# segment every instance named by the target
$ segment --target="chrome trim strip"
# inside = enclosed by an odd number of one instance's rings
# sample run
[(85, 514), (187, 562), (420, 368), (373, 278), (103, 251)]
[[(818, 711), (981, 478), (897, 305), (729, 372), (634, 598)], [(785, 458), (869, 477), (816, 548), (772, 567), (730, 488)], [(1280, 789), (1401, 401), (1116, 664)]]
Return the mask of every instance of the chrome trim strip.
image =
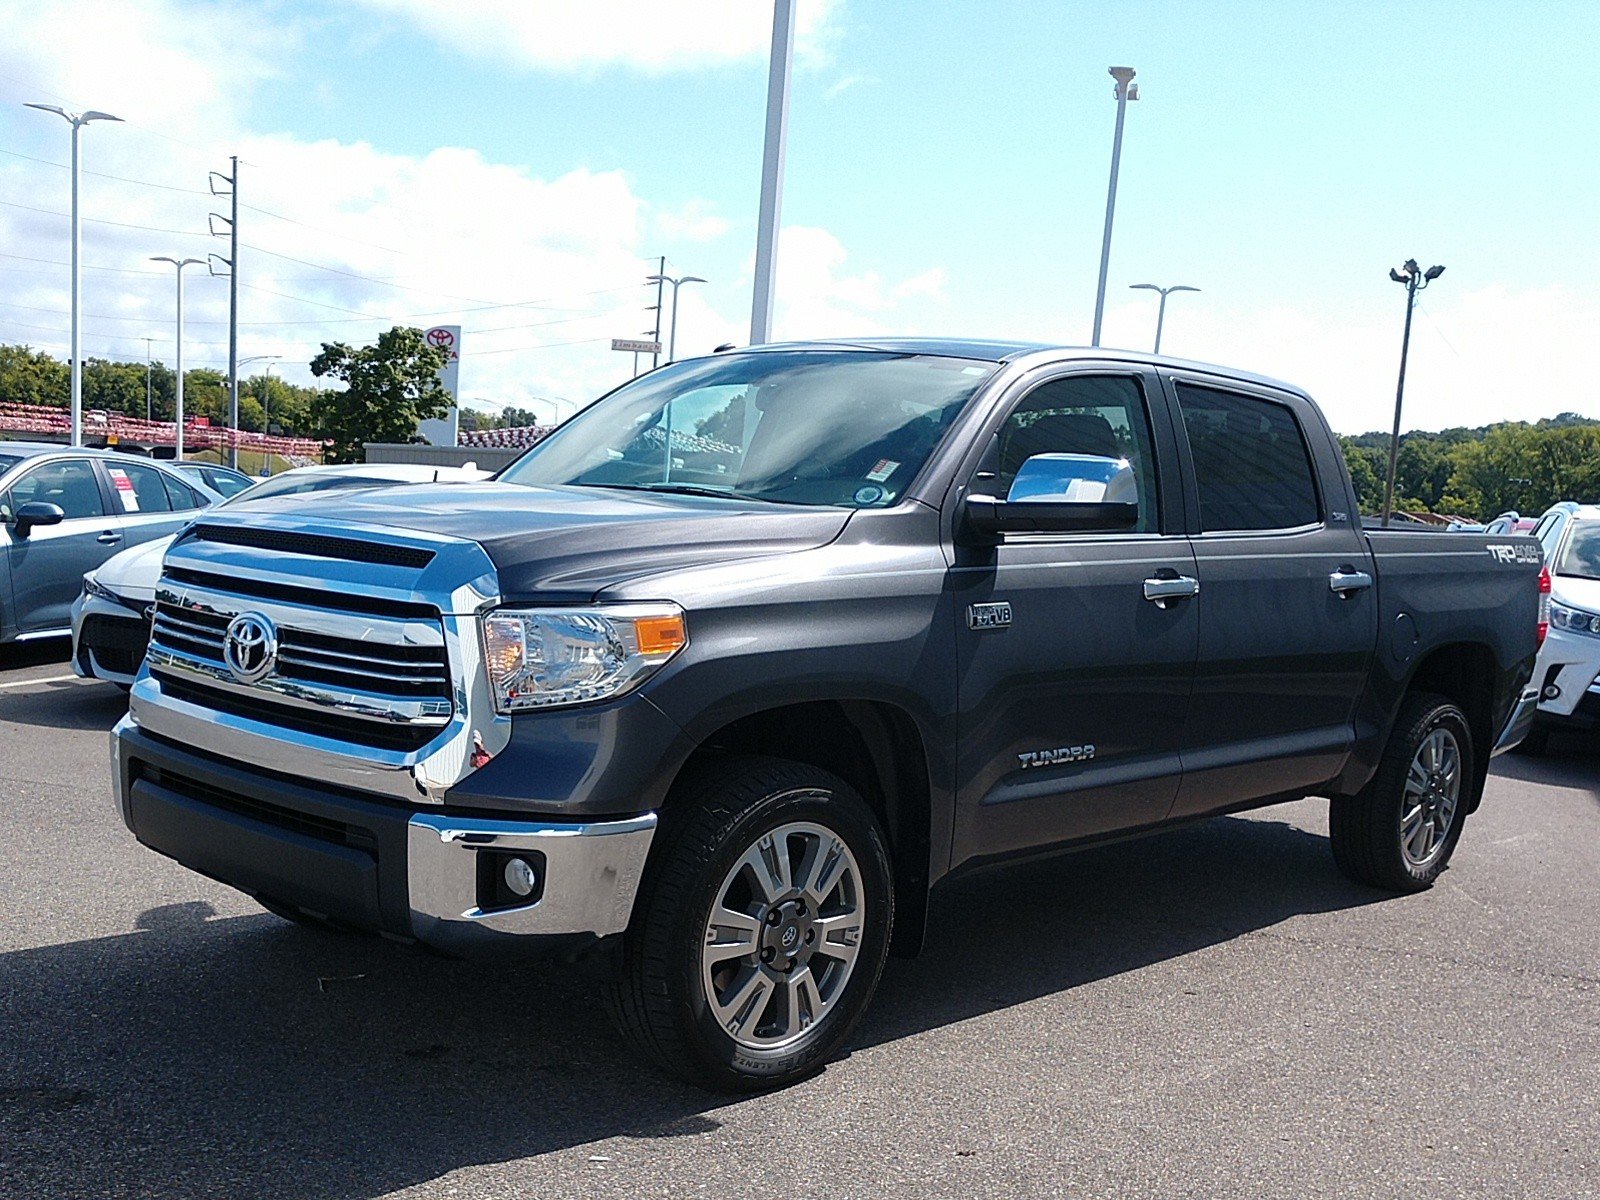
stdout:
[[(542, 934), (615, 934), (627, 929), (646, 858), (658, 823), (655, 812), (620, 820), (576, 824), (491, 820), (427, 813), (414, 815), (408, 823), (408, 883), (413, 932), (419, 940), (446, 951), (464, 952), (513, 937)], [(545, 876), (539, 900), (532, 904), (488, 911), (477, 908), (477, 853), (488, 850), (504, 852), (535, 851), (543, 855)]]
[(226, 666), (185, 654), (152, 641), (146, 656), (153, 672), (190, 676), (204, 685), (244, 700), (262, 701), (299, 712), (332, 713), (361, 718), (379, 724), (442, 727), (448, 723), (450, 702), (447, 698), (405, 697), (333, 686), (273, 674), (252, 684), (240, 683)]
[[(190, 584), (175, 582), (163, 576), (156, 593), (156, 602), (180, 609), (193, 609), (218, 617), (231, 618), (247, 611), (261, 613), (280, 628), (353, 641), (369, 641), (385, 646), (438, 648), (444, 639), (437, 623), (415, 618), (398, 618), (336, 609), (338, 591), (329, 589), (329, 607), (325, 609), (294, 602), (264, 599), (242, 593), (227, 593)], [(298, 586), (315, 588), (321, 583), (315, 574), (308, 574)], [(159, 616), (172, 617), (174, 613), (158, 609)], [(203, 623), (190, 621), (185, 623), (208, 629)]]

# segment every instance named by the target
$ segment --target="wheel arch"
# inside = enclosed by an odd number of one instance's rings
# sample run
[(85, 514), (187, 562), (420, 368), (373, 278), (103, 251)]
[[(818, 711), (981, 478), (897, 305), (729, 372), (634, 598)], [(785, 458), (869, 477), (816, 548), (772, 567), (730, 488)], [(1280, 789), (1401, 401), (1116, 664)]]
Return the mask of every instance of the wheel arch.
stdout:
[(894, 879), (896, 916), (891, 953), (904, 958), (918, 953), (925, 933), (933, 835), (931, 775), (927, 740), (915, 719), (904, 709), (885, 701), (853, 699), (813, 699), (763, 709), (735, 718), (703, 737), (676, 774), (681, 776), (719, 757), (755, 754), (805, 763), (833, 774), (853, 785), (877, 814), (888, 838)]
[(1467, 798), (1467, 812), (1475, 811), (1481, 802), (1495, 735), (1493, 727), (1496, 683), (1500, 671), (1493, 650), (1486, 644), (1474, 642), (1456, 642), (1435, 648), (1421, 658), (1407, 680), (1405, 695), (1426, 692), (1441, 695), (1456, 704), (1466, 715), (1473, 742), (1474, 769)]

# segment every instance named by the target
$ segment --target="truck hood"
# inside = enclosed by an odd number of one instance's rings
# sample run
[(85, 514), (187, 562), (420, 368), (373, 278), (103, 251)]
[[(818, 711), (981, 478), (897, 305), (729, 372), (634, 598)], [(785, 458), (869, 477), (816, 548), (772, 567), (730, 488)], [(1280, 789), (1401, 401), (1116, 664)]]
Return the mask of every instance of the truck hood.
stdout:
[(425, 532), (476, 541), (496, 566), (502, 594), (508, 599), (540, 597), (589, 598), (608, 586), (660, 571), (815, 548), (837, 538), (853, 510), (591, 487), (532, 487), (491, 481), (479, 484), (401, 486), (342, 493), (335, 500), (312, 493), (228, 506), (231, 517), (246, 517), (252, 509), (289, 517), (302, 514), (324, 522), (331, 517), (349, 525)]

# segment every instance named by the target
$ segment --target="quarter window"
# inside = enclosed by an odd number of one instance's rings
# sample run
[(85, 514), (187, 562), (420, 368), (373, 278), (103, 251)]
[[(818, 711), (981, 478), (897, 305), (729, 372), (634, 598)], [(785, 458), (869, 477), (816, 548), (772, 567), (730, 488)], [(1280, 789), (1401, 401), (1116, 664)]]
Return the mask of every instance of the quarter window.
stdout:
[(1312, 465), (1303, 435), (1291, 411), (1281, 404), (1212, 389), (1179, 384), (1177, 392), (1193, 460), (1200, 505), (1200, 521), (1202, 532), (1283, 529), (1315, 524), (1320, 516)]
[(1048, 498), (1087, 502), (1138, 502), (1139, 518), (1133, 532), (1150, 532), (1159, 528), (1153, 442), (1142, 390), (1134, 379), (1124, 376), (1071, 376), (1043, 384), (1028, 394), (1009, 415), (999, 433), (996, 481), (992, 486), (996, 496), (1019, 501)]

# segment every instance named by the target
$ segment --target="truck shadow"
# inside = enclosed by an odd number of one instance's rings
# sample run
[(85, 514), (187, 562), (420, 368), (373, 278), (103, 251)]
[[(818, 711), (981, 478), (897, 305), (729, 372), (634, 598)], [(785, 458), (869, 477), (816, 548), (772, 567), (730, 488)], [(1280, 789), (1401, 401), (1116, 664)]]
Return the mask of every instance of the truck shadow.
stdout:
[[(476, 967), (421, 955), (383, 942), (300, 929), (266, 915), (211, 919), (211, 906), (199, 901), (146, 911), (131, 934), (0, 954), (0, 1143), (9, 1146), (7, 1196), (124, 1195), (366, 1198), (437, 1178), (454, 1169), (564, 1151), (603, 1139), (716, 1135), (718, 1110), (732, 1101), (676, 1084), (633, 1060), (610, 1029), (585, 980), (564, 969)], [(1134, 971), (1305, 913), (1354, 907), (1380, 898), (1336, 876), (1323, 839), (1280, 821), (1224, 818), (1157, 837), (958, 880), (937, 897), (928, 951), (916, 962), (893, 962), (855, 1045), (878, 1045), (1110, 976)]]
[(1575, 734), (1557, 733), (1551, 736), (1547, 751), (1537, 755), (1510, 753), (1494, 759), (1490, 770), (1491, 778), (1498, 776), (1534, 784), (1587, 792), (1596, 802), (1600, 802), (1600, 746), (1593, 737)]
[(128, 709), (128, 694), (110, 683), (74, 679), (48, 683), (42, 682), (13, 690), (0, 691), (0, 724), (28, 725), (57, 730), (109, 731)]

